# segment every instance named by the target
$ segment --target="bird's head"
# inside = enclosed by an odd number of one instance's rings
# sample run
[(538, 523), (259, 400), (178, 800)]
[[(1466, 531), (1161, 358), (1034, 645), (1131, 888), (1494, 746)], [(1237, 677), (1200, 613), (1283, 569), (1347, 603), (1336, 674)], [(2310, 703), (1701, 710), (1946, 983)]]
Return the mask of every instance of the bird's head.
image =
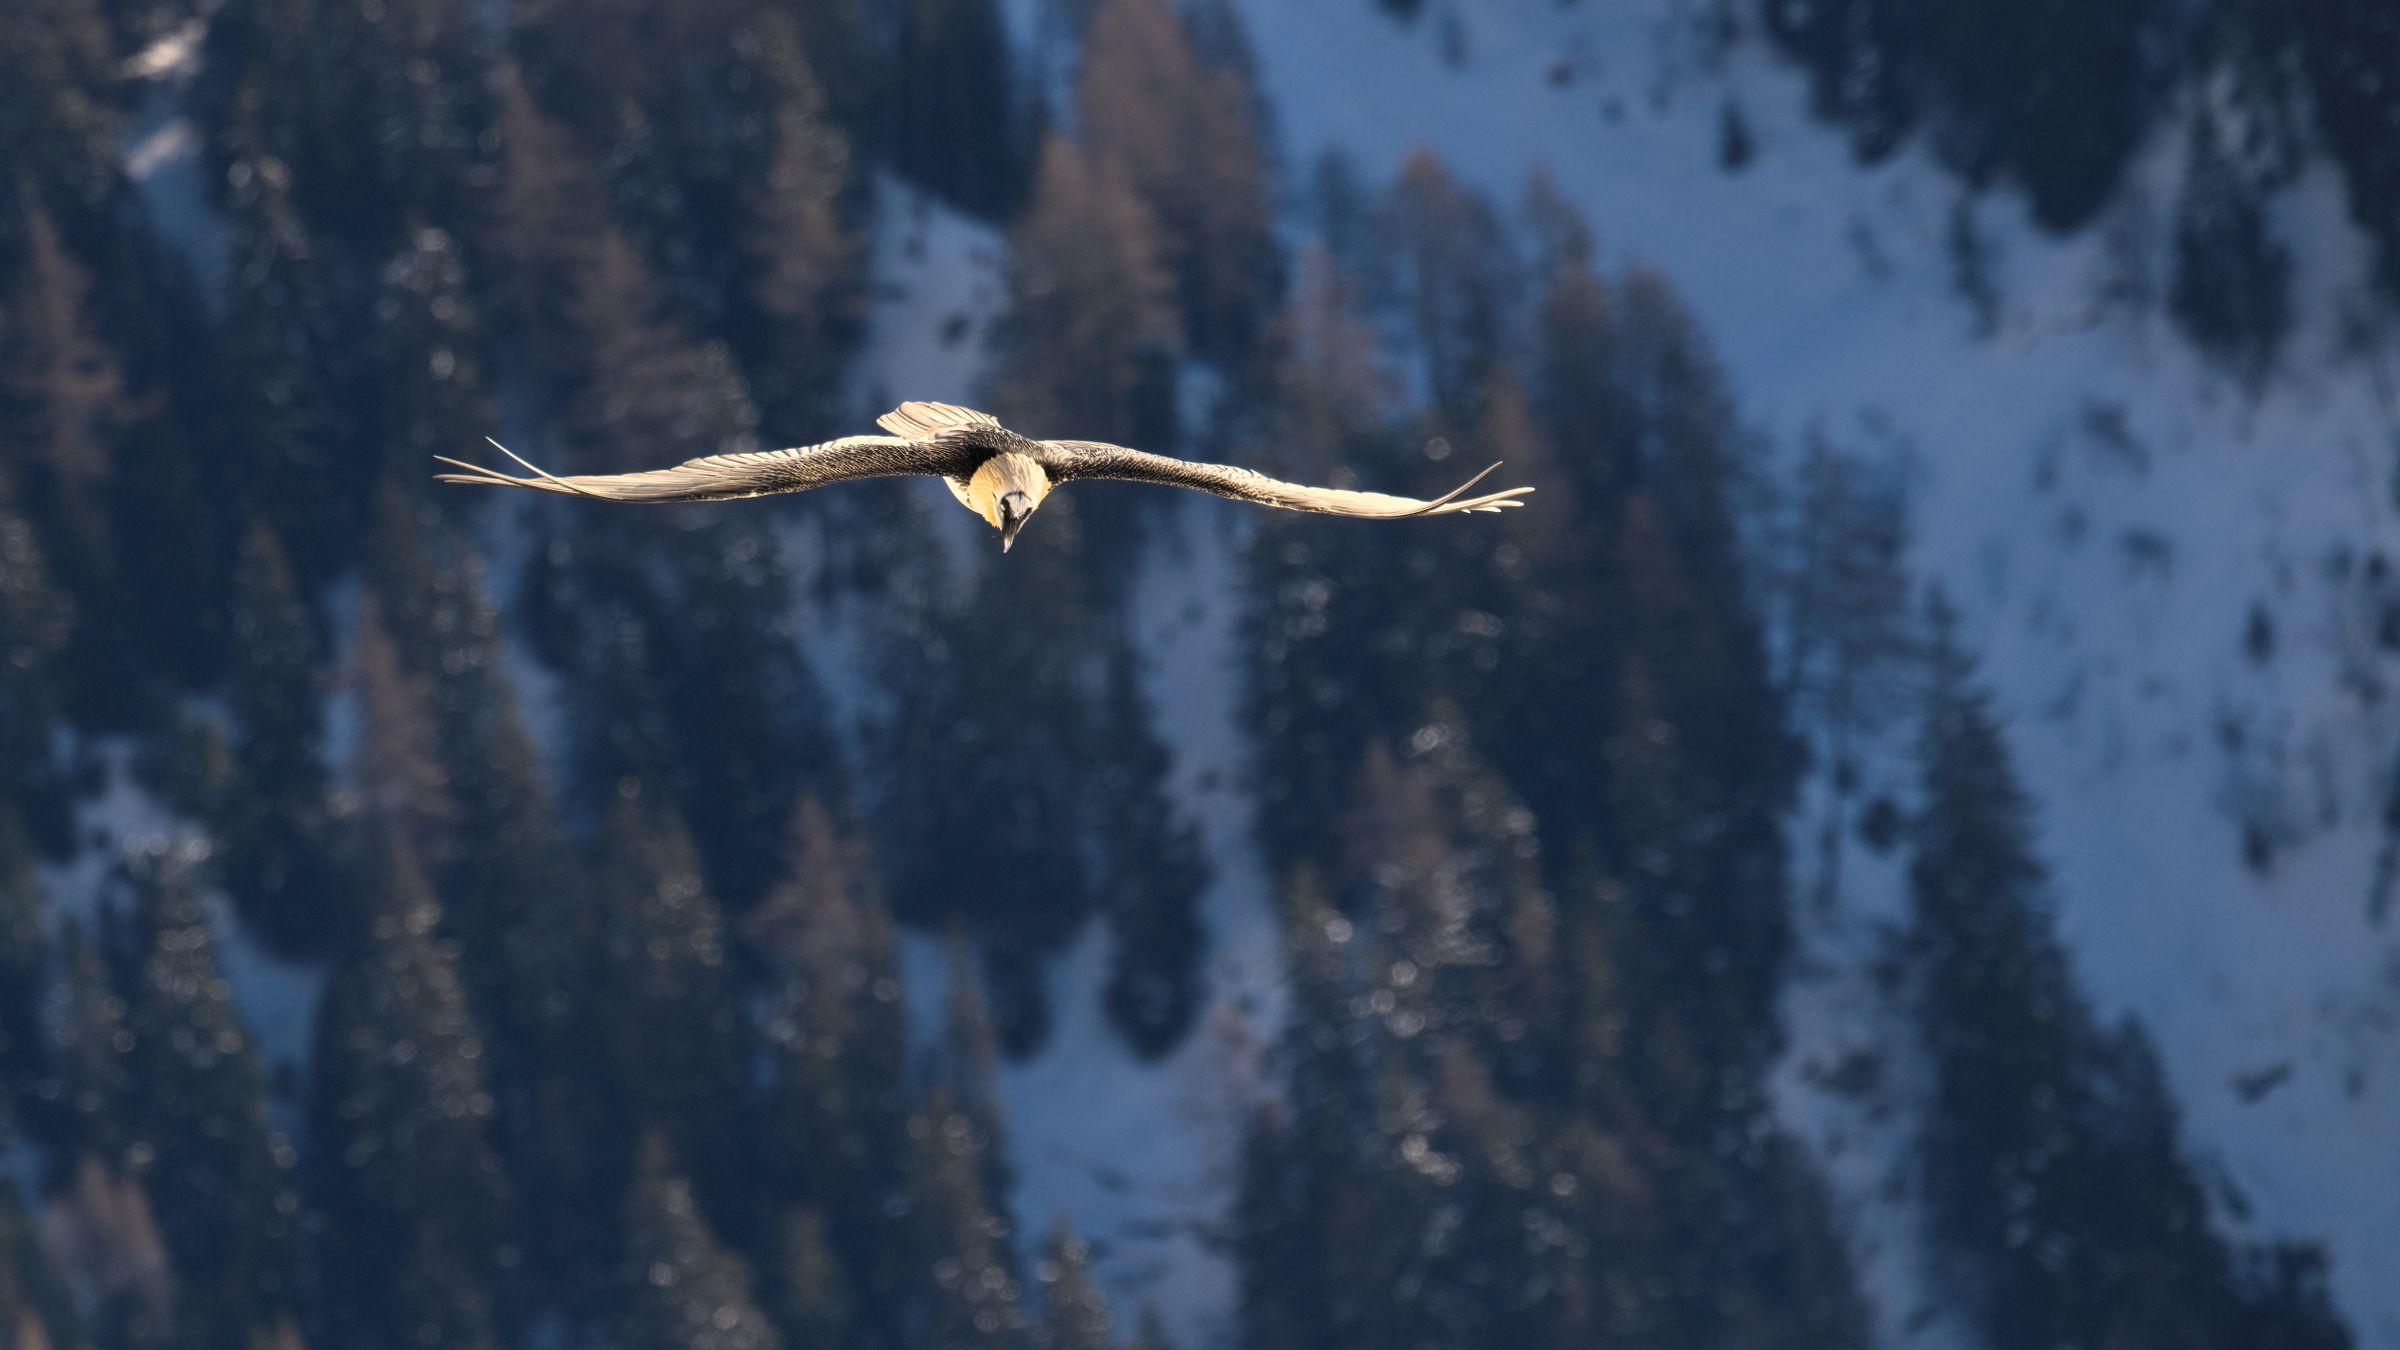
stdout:
[(995, 504), (995, 515), (1004, 554), (1013, 546), (1014, 539), (1038, 506), (1038, 500), (1028, 493), (1020, 490), (1012, 490), (999, 495)]
[(961, 499), (999, 531), (1004, 552), (1010, 548), (1025, 523), (1040, 506), (1051, 486), (1047, 473), (1035, 460), (1024, 454), (1011, 452), (995, 455), (978, 468), (961, 493)]

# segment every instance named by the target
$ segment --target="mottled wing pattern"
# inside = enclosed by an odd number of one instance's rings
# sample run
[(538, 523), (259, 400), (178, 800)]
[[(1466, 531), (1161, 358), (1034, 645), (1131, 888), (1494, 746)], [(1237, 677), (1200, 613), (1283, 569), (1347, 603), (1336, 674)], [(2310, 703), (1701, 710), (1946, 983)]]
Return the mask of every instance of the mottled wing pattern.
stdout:
[(1186, 461), (1105, 443), (1076, 441), (1042, 441), (1045, 464), (1055, 480), (1102, 479), (1147, 482), (1198, 490), (1227, 498), (1285, 509), (1373, 519), (1395, 519), (1466, 512), (1494, 511), (1519, 505), (1532, 488), (1520, 487), (1469, 498), (1462, 495), (1499, 465), (1492, 465), (1443, 496), (1429, 500), (1388, 494), (1296, 484), (1233, 466)]
[(951, 446), (898, 436), (852, 436), (805, 447), (700, 457), (672, 467), (631, 473), (596, 475), (553, 475), (492, 443), (533, 475), (520, 478), (468, 463), (437, 456), (466, 472), (437, 475), (440, 481), (521, 487), (568, 495), (640, 503), (716, 501), (800, 491), (867, 477), (971, 473), (978, 451), (967, 445)]

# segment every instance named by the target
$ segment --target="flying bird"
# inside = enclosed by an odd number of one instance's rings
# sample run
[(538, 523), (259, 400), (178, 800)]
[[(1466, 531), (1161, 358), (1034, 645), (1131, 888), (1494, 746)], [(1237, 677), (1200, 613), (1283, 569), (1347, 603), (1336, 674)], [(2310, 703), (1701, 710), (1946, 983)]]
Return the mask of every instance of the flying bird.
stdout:
[(988, 414), (948, 404), (910, 401), (876, 420), (889, 435), (850, 436), (806, 447), (702, 457), (669, 468), (618, 474), (556, 476), (491, 442), (532, 476), (518, 477), (446, 457), (435, 457), (466, 472), (436, 475), (441, 481), (510, 486), (602, 500), (651, 503), (713, 501), (801, 491), (856, 479), (893, 476), (939, 476), (959, 502), (998, 530), (1004, 553), (1053, 489), (1081, 478), (1137, 481), (1193, 489), (1236, 500), (1286, 509), (1383, 520), (1515, 507), (1534, 489), (1524, 486), (1467, 498), (1464, 494), (1499, 465), (1492, 465), (1441, 497), (1425, 499), (1285, 482), (1239, 467), (1186, 461), (1101, 442), (1031, 439), (1009, 430)]

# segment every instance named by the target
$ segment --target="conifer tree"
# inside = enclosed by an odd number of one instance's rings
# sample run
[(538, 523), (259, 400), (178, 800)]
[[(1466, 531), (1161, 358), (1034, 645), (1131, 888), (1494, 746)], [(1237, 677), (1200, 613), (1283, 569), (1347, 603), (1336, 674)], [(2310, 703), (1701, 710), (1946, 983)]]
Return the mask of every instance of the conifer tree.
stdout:
[(899, 102), (882, 119), (881, 151), (897, 170), (968, 213), (995, 220), (1011, 216), (1024, 196), (1030, 171), (1029, 152), (1038, 139), (1028, 133), (1030, 112), (1020, 104), (1007, 38), (995, 0), (906, 0), (900, 7), (898, 42), (892, 68), (915, 95)]
[(1095, 893), (1079, 848), (1059, 847), (1059, 841), (1085, 837), (1083, 792), (1092, 730), (1079, 678), (1093, 652), (1092, 579), (1081, 564), (1080, 517), (1068, 512), (1023, 539), (1005, 567), (986, 570), (970, 602), (938, 618), (938, 666), (908, 657), (926, 688), (909, 687), (896, 702), (885, 761), (894, 771), (887, 801), (885, 856), (895, 859), (894, 897), (897, 916), (909, 921), (962, 921), (983, 943), (1000, 1043), (1011, 1053), (1028, 1052), (1047, 1035), (1050, 1013), (1041, 964), (1094, 910)]
[(325, 950), (354, 918), (332, 895), (332, 864), (324, 846), (325, 771), (322, 756), (322, 716), (317, 665), (319, 640), (313, 620), (296, 587), (278, 538), (266, 521), (254, 521), (245, 537), (235, 576), (230, 700), (238, 729), (235, 747), (240, 780), (221, 828), (227, 842), (226, 881), (236, 906), (265, 942), (282, 951)]
[(344, 339), (345, 299), (335, 267), (293, 203), (294, 173), (288, 164), (271, 156), (243, 155), (226, 169), (230, 280), (222, 340), (230, 367), (243, 372), (233, 410), (237, 431), (230, 485), (235, 501), (274, 528), (302, 585), (320, 585), (351, 558), (365, 523), (376, 473), (359, 424), (348, 412), (355, 404), (358, 368), (356, 345)]
[[(95, 327), (91, 306), (92, 278), (76, 258), (62, 247), (57, 225), (38, 199), (28, 194), (23, 202), (25, 255), (0, 311), (0, 335), (11, 358), (10, 370), (0, 377), (0, 399), (12, 406), (6, 461), (21, 474), (40, 473), (60, 509), (82, 518), (98, 506), (95, 495), (114, 472), (117, 434), (126, 415), (124, 378), (115, 355)], [(82, 530), (94, 529), (97, 522), (76, 522)]]
[(437, 729), (426, 687), (402, 664), (375, 600), (371, 596), (360, 605), (348, 682), (359, 709), (360, 735), (345, 772), (360, 824), (372, 834), (401, 841), (412, 855), (438, 867), (453, 855), (459, 818), (448, 775), (440, 759)]
[(117, 546), (115, 465), (126, 453), (151, 450), (128, 435), (138, 418), (156, 413), (156, 398), (136, 399), (126, 379), (121, 358), (102, 332), (91, 272), (61, 240), (58, 224), (28, 184), (23, 195), (25, 256), (12, 285), (0, 284), (0, 353), (6, 353), (7, 373), (0, 373), (0, 475), (14, 476), (22, 509), (39, 524), (52, 576), (81, 602), (65, 661), (72, 670), (68, 709), (87, 725), (108, 725), (131, 714), (146, 691), (143, 622), (129, 612), (137, 603)]
[(44, 908), (34, 871), (31, 846), (14, 811), (0, 805), (0, 1142), (13, 1138), (20, 1115), (43, 1075), (46, 1060), (41, 1012), (47, 951)]
[(1407, 325), (1423, 358), (1423, 377), (1433, 408), (1458, 422), (1473, 414), (1471, 401), (1503, 356), (1504, 322), (1515, 280), (1509, 242), (1499, 217), (1487, 200), (1457, 182), (1433, 152), (1421, 149), (1410, 157), (1382, 206), (1378, 225), (1390, 270), (1388, 303)]
[[(819, 136), (822, 102), (804, 37), (819, 36), (833, 45), (824, 55), (857, 63), (841, 72), (850, 81), (879, 79), (879, 51), (865, 50), (859, 12), (851, 2), (798, 8), (749, 0), (710, 0), (668, 7), (611, 0), (569, 4), (537, 0), (521, 8), (512, 27), (529, 82), (608, 180), (608, 200), (589, 203), (614, 218), (694, 327), (729, 340), (755, 374), (775, 381), (756, 299), (758, 206), (782, 200), (784, 226), (803, 225), (808, 197), (848, 186), (840, 164), (828, 182), (796, 181), (788, 170), (806, 160), (786, 153)], [(806, 251), (812, 241), (794, 237), (791, 246)], [(786, 393), (778, 380), (770, 402)]]
[(629, 1350), (778, 1350), (785, 1343), (753, 1297), (750, 1275), (740, 1258), (717, 1238), (695, 1200), (691, 1183), (677, 1172), (666, 1136), (653, 1132), (644, 1137), (623, 1214), (626, 1255), (621, 1287), (625, 1293), (617, 1343)]
[(46, 1109), (37, 1119), (42, 1140), (59, 1156), (87, 1156), (116, 1162), (124, 1157), (131, 1139), (128, 1113), (133, 1087), (127, 1056), (126, 1002), (110, 984), (101, 953), (71, 916), (61, 929), (53, 1040), (49, 1048), (50, 1075), (38, 1089)]
[(673, 558), (677, 569), (671, 603), (653, 632), (665, 652), (662, 689), (678, 753), (669, 784), (692, 827), (713, 883), (731, 904), (746, 908), (775, 879), (783, 862), (777, 834), (797, 802), (808, 793), (836, 801), (847, 796), (846, 774), (824, 709), (827, 701), (800, 648), (803, 626), (788, 553), (763, 518), (721, 519), (686, 536)]
[(1580, 270), (1589, 276), (1596, 246), (1592, 228), (1547, 170), (1539, 167), (1529, 174), (1520, 207), (1531, 275), (1538, 282), (1552, 283), (1572, 271)]
[(1913, 943), (1925, 962), (1917, 1010), (1934, 1059), (1934, 1088), (1923, 1159), (1932, 1228), (1976, 1325), (2000, 1348), (2063, 1344), (2346, 1347), (2350, 1338), (2332, 1316), (2306, 1250), (2287, 1249), (2264, 1264), (2278, 1273), (2263, 1284), (2242, 1280), (2223, 1241), (2209, 1229), (2208, 1203), (2180, 1147), (2174, 1110), (2144, 1036), (2131, 1025), (2112, 1033), (2100, 1027), (2052, 924), (2045, 871), (2035, 852), (2032, 805), (2016, 777), (1999, 724), (1957, 641), (1952, 614), (1937, 599), (1925, 721), (1918, 751), (1923, 793), (1911, 879)]
[(689, 835), (672, 809), (637, 797), (621, 801), (603, 826), (609, 848), (599, 890), (601, 965), (596, 1004), (619, 1089), (637, 1120), (664, 1127), (687, 1160), (684, 1167), (708, 1197), (739, 1186), (746, 1160), (726, 1144), (740, 1137), (732, 1124), (745, 1095), (748, 1053), (727, 959), (722, 912), (705, 886)]
[(994, 1144), (947, 1084), (936, 1084), (909, 1121), (909, 1214), (919, 1282), (913, 1298), (918, 1337), (923, 1343), (970, 1350), (1012, 1350), (1025, 1344), (1027, 1328), (1016, 1276), (1009, 1267), (1006, 1220), (991, 1207), (986, 1180)]
[(1278, 262), (1272, 231), (1269, 163), (1258, 122), (1259, 106), (1239, 62), (1245, 49), (1236, 18), (1222, 5), (1208, 11), (1221, 61), (1208, 62), (1176, 7), (1164, 0), (1109, 0), (1091, 16), (1074, 90), (1079, 131), (1093, 158), (1114, 170), (1146, 204), (1161, 230), (1160, 260), (1176, 276), (1179, 313), (1193, 350), (1224, 363), (1244, 356), (1271, 308)]
[(660, 445), (676, 445), (686, 457), (746, 448), (756, 415), (723, 346), (692, 341), (671, 318), (655, 274), (623, 235), (609, 229), (596, 237), (588, 257), (575, 258), (568, 293), (568, 313), (583, 346), (582, 383), (567, 411), (569, 433), (581, 451), (579, 466), (595, 471), (624, 471), (654, 466)]
[[(943, 1109), (961, 1123), (941, 1126), (948, 1131), (966, 1130), (964, 1145), (974, 1153), (982, 1183), (982, 1201), (996, 1217), (995, 1223), (1006, 1228), (1005, 1206), (1014, 1189), (1014, 1172), (1009, 1162), (1005, 1123), (997, 1093), (997, 1077), (1002, 1038), (964, 930), (953, 926), (947, 940), (949, 985), (942, 1039), (932, 1059), (932, 1087), (947, 1095)], [(954, 1139), (944, 1147), (960, 1146)]]
[(782, 973), (782, 993), (770, 1025), (792, 1118), (784, 1127), (793, 1140), (805, 1139), (806, 1190), (822, 1191), (841, 1181), (871, 1176), (900, 1116), (900, 1060), (905, 1049), (898, 975), (898, 944), (874, 876), (874, 859), (811, 797), (793, 811), (786, 876), (744, 921), (744, 929)]
[[(526, 576), (537, 648), (548, 661), (585, 671), (573, 715), (578, 786), (595, 814), (627, 782), (674, 802), (690, 822), (714, 882), (731, 903), (746, 907), (775, 877), (778, 830), (802, 789), (839, 789), (839, 774), (813, 682), (792, 640), (790, 563), (762, 519), (660, 513), (642, 518), (584, 514)], [(575, 466), (599, 471), (650, 467), (666, 445), (691, 455), (751, 448), (756, 410), (724, 344), (695, 342), (672, 317), (656, 275), (625, 236), (603, 225), (560, 244), (563, 259), (532, 312), (568, 393), (566, 421)], [(572, 176), (533, 193), (527, 221), (553, 220), (585, 185)], [(512, 125), (541, 141), (544, 122), (520, 93), (507, 95)], [(552, 303), (566, 323), (549, 323)], [(661, 554), (663, 568), (641, 561)]]
[(897, 972), (897, 944), (868, 850), (812, 798), (797, 806), (788, 834), (787, 874), (743, 923), (751, 942), (767, 956), (781, 985), (765, 1029), (777, 1067), (766, 1137), (769, 1163), (788, 1195), (806, 1198), (784, 1220), (785, 1257), (778, 1301), (814, 1310), (783, 1319), (798, 1339), (798, 1321), (825, 1318), (847, 1325), (846, 1291), (830, 1271), (854, 1274), (863, 1293), (854, 1313), (860, 1323), (891, 1330), (901, 1271), (890, 1246), (878, 1240), (883, 1218), (900, 1194), (900, 1149), (906, 1106), (899, 1068), (906, 1054)]
[(176, 1340), (193, 1346), (240, 1348), (293, 1309), (297, 1196), (294, 1151), (268, 1118), (265, 1075), (216, 957), (215, 942), (188, 860), (171, 852), (130, 858), (134, 960), (125, 1021), (132, 1047), (126, 1063), (131, 1081), (140, 1086), (134, 1111), (139, 1176), (149, 1192), (177, 1275)]
[(91, 1339), (107, 1350), (160, 1350), (178, 1344), (172, 1266), (159, 1234), (154, 1206), (140, 1181), (86, 1153), (59, 1167), (61, 1180), (48, 1191), (41, 1217), (42, 1229), (56, 1269), (91, 1329)]
[(1332, 1211), (1363, 1106), (1365, 1073), (1352, 1023), (1356, 927), (1332, 907), (1315, 872), (1303, 869), (1292, 876), (1284, 898), (1284, 961), (1292, 1012), (1280, 1050), (1289, 1109), (1272, 1104), (1260, 1107), (1245, 1137), (1241, 1183), (1234, 1210), (1241, 1272), (1241, 1321), (1245, 1342), (1272, 1350), (1334, 1345), (1339, 1291), (1334, 1284), (1333, 1251), (1318, 1227)]
[(1935, 149), (1955, 170), (1977, 186), (2003, 176), (2025, 188), (2037, 221), (2064, 232), (2087, 222), (2106, 203), (2140, 134), (2160, 76), (2174, 10), (2153, 0), (2107, 0), (2103, 3), (2017, 5), (1976, 0), (1930, 12), (1893, 0), (1839, 0), (1835, 3), (1774, 0), (1764, 10), (1769, 30), (1810, 68), (1819, 112), (1850, 124), (1862, 158), (1888, 155), (1919, 125), (1928, 128)]
[(591, 1311), (614, 1267), (613, 1219), (622, 1167), (606, 1160), (626, 1145), (608, 1142), (619, 1087), (588, 1049), (598, 948), (597, 917), (559, 821), (534, 742), (500, 668), (504, 655), (497, 611), (483, 589), (481, 563), (460, 539), (426, 532), (424, 507), (415, 491), (387, 484), (368, 556), (374, 607), (390, 630), (405, 678), (429, 694), (443, 795), (453, 805), (442, 928), (458, 940), (459, 970), (485, 1038), (495, 1110), (495, 1143), (522, 1204), (529, 1280), (580, 1313)]
[(75, 1350), (84, 1343), (75, 1335), (75, 1318), (70, 1296), (42, 1256), (34, 1225), (13, 1187), (0, 1187), (0, 1337), (18, 1350)]
[(482, 78), (487, 62), (485, 44), (469, 5), (451, 0), (391, 6), (347, 0), (315, 6), (283, 0), (251, 0), (212, 20), (193, 98), (196, 120), (209, 131), (217, 169), (248, 155), (286, 166), (300, 212), (329, 246), (370, 268), (418, 220), (456, 229), (466, 209), (478, 133), (486, 117)]
[(849, 139), (831, 122), (817, 72), (791, 26), (770, 15), (756, 40), (766, 61), (782, 71), (786, 87), (772, 115), (772, 147), (764, 170), (744, 192), (740, 246), (749, 304), (762, 318), (763, 339), (743, 346), (750, 356), (746, 369), (768, 423), (798, 440), (826, 417), (841, 354), (855, 336), (865, 295), (860, 282), (862, 245), (849, 220), (846, 200), (856, 168)]
[(15, 812), (40, 843), (57, 850), (67, 845), (67, 796), (51, 761), (53, 729), (63, 704), (61, 660), (76, 625), (73, 601), (53, 584), (41, 544), (32, 523), (19, 513), (10, 476), (0, 470), (0, 808)]
[(1164, 790), (1170, 765), (1166, 748), (1157, 741), (1130, 650), (1112, 651), (1100, 720), (1101, 745), (1107, 747), (1108, 761), (1093, 777), (1103, 856), (1097, 885), (1110, 918), (1114, 942), (1103, 998), (1113, 1022), (1141, 1055), (1157, 1056), (1173, 1048), (1187, 1033), (1204, 995), (1198, 985), (1207, 939), (1195, 911), (1210, 878), (1200, 839), (1190, 821), (1178, 817)]
[(116, 86), (113, 47), (97, 0), (50, 0), (46, 3), (14, 5), (0, 19), (0, 87), (12, 90), (10, 99), (0, 102), (0, 159), (49, 188), (70, 188), (96, 196), (105, 195), (107, 178), (115, 170), (103, 111)]
[[(1004, 420), (1037, 436), (1069, 435), (1172, 450), (1176, 434), (1173, 367), (1179, 346), (1174, 274), (1164, 261), (1159, 223), (1117, 164), (1054, 134), (1043, 144), (1032, 199), (1014, 228), (1006, 275), (1008, 304), (993, 330), (997, 361), (991, 384), (995, 410)], [(1090, 559), (1086, 570), (1106, 578), (1129, 573), (1148, 495), (1094, 483), (1096, 491), (1077, 497), (1092, 507), (1078, 514), (1080, 542)]]
[(1013, 233), (1008, 272), (1009, 303), (997, 339), (1002, 362), (994, 391), (1004, 418), (1036, 435), (1066, 435), (1149, 443), (1171, 430), (1171, 418), (1160, 415), (1155, 358), (1172, 354), (1177, 342), (1173, 275), (1164, 261), (1157, 217), (1132, 188), (1122, 167), (1055, 134), (1043, 144), (1032, 201)]
[(1154, 1304), (1144, 1302), (1134, 1337), (1128, 1344), (1130, 1350), (1174, 1350), (1174, 1343), (1166, 1331), (1163, 1319)]
[(502, 147), (489, 248), (509, 264), (501, 289), (533, 369), (549, 382), (552, 396), (563, 394), (584, 371), (574, 308), (578, 270), (591, 266), (609, 226), (599, 181), (558, 122), (539, 107), (517, 67), (503, 63), (495, 77), (497, 107), (496, 128)]
[(787, 1343), (802, 1346), (839, 1346), (863, 1343), (855, 1328), (862, 1320), (851, 1292), (849, 1271), (836, 1252), (825, 1213), (811, 1205), (791, 1209), (781, 1227), (773, 1278), (766, 1282), (772, 1291), (769, 1302)]
[(1818, 866), (1816, 899), (1829, 902), (1837, 884), (1840, 854), (1859, 773), (1853, 757), (1860, 737), (1878, 728), (1878, 713), (1901, 699), (1915, 652), (1903, 555), (1907, 542), (1905, 481), (1897, 463), (1875, 463), (1837, 448), (1820, 432), (1810, 434), (1798, 468), (1796, 490), (1769, 566), (1786, 636), (1778, 679), (1806, 736), (1824, 759), (1833, 792), (1817, 831)]
[[(1613, 288), (1578, 255), (1583, 252), (1570, 235), (1565, 243), (1551, 246), (1563, 259), (1545, 275), (1545, 288), (1533, 315), (1534, 346), (1526, 379), (1527, 393), (1546, 433), (1560, 444), (1580, 436), (1590, 447), (1587, 452), (1565, 460), (1583, 510), (1610, 513), (1632, 484), (1638, 462), (1637, 409), (1618, 375), (1625, 339), (1620, 330), (1621, 304)], [(1552, 228), (1562, 231), (1583, 229), (1580, 217), (1565, 218)]]
[(1042, 1313), (1032, 1339), (1037, 1350), (1112, 1350), (1114, 1325), (1103, 1298), (1093, 1279), (1090, 1245), (1074, 1237), (1061, 1214), (1046, 1241), (1035, 1273), (1042, 1290)]
[(389, 834), (369, 841), (373, 851), (360, 871), (374, 891), (366, 931), (336, 968), (320, 1004), (309, 1110), (324, 1234), (315, 1243), (319, 1317), (327, 1338), (338, 1343), (396, 1347), (427, 1343), (494, 1346), (505, 1343), (514, 1269), (520, 1264), (511, 1186), (490, 1141), (495, 1103), (486, 1077), (484, 1047), (450, 945), (436, 934), (440, 912), (425, 877), (403, 840)]
[(25, 8), (21, 41), (30, 40), (43, 57), (56, 63), (70, 86), (96, 98), (109, 89), (113, 73), (109, 68), (117, 54), (104, 7), (96, 0), (36, 0)]
[(1275, 393), (1273, 439), (1287, 446), (1279, 470), (1314, 479), (1337, 472), (1351, 450), (1379, 430), (1397, 393), (1394, 379), (1379, 357), (1379, 338), (1364, 317), (1358, 284), (1328, 246), (1303, 249), (1295, 266), (1295, 282), (1286, 307), (1270, 327), (1269, 341), (1279, 360), (1269, 378)]
[(492, 424), (479, 352), (483, 341), (482, 317), (469, 285), (464, 252), (456, 237), (428, 225), (407, 231), (378, 276), (373, 337), (375, 374), (371, 387), (377, 402), (371, 421), (378, 437), (382, 479), (414, 480), (434, 454), (453, 455), (477, 444)]

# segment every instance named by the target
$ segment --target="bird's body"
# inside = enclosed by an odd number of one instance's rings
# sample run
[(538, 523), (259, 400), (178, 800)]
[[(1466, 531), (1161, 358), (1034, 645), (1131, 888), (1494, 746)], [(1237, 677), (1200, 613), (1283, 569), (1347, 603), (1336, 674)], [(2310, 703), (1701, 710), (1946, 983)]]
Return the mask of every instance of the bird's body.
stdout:
[(443, 481), (503, 485), (606, 500), (659, 503), (725, 500), (804, 490), (855, 479), (889, 476), (940, 476), (960, 502), (1000, 532), (1004, 550), (1050, 492), (1076, 478), (1139, 481), (1194, 489), (1253, 504), (1371, 519), (1392, 519), (1517, 507), (1531, 487), (1462, 498), (1490, 469), (1434, 500), (1289, 483), (1232, 466), (1189, 462), (1100, 442), (1031, 439), (1008, 429), (986, 414), (944, 403), (910, 402), (877, 419), (888, 435), (847, 437), (802, 448), (704, 457), (660, 470), (604, 475), (552, 475), (510, 454), (534, 476), (519, 478), (444, 457), (464, 473), (438, 475)]

